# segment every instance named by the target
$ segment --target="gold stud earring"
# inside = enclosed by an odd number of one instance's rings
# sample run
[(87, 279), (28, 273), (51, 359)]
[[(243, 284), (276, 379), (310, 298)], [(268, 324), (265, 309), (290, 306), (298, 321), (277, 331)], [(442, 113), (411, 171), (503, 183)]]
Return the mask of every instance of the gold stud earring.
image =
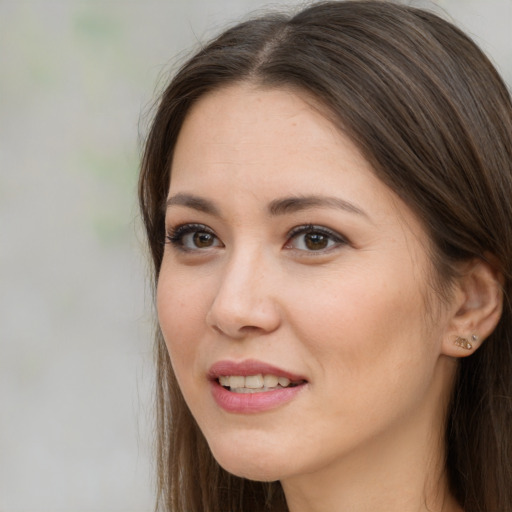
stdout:
[[(455, 341), (455, 345), (465, 349), (470, 351), (473, 347), (473, 345), (469, 342), (467, 338), (459, 337), (457, 337)], [(472, 337), (473, 341), (475, 341), (478, 339), (474, 334)]]

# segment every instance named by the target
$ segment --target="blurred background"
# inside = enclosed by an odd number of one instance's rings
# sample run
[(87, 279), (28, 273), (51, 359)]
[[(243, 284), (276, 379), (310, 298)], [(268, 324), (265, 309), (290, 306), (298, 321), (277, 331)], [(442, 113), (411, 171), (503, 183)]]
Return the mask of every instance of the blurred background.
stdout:
[[(158, 91), (191, 48), (250, 11), (263, 9), (268, 3), (255, 0), (0, 0), (0, 512), (137, 512), (153, 510), (154, 484), (151, 465), (153, 372), (152, 365), (152, 298), (147, 282), (147, 267), (136, 202), (136, 184), (141, 141), (147, 131), (148, 113)], [(441, 11), (473, 36), (495, 62), (508, 83), (512, 84), (512, 0), (440, 0), (407, 2)], [(274, 2), (272, 6), (299, 5), (298, 2)]]

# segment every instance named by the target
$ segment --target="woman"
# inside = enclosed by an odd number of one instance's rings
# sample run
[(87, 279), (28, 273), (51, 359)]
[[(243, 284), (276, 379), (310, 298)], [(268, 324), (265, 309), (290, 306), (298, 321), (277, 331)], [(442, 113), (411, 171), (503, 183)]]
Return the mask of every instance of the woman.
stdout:
[(237, 25), (207, 45), (186, 63), (164, 92), (146, 145), (140, 181), (140, 200), (154, 265), (159, 327), (157, 337), (157, 371), (159, 504), (167, 511), (417, 511), (512, 511), (511, 419), (512, 339), (510, 292), (512, 256), (512, 106), (507, 89), (486, 57), (459, 30), (429, 12), (380, 1), (318, 3), (293, 16), (268, 16)]

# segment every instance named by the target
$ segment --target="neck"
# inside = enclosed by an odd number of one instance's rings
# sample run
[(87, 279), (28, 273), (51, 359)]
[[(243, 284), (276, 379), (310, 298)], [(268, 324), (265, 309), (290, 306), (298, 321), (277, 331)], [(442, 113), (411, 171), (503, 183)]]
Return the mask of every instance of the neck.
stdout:
[(462, 512), (449, 492), (447, 479), (438, 456), (434, 462), (430, 456), (416, 457), (406, 450), (390, 453), (385, 450), (373, 450), (369, 447), (365, 457), (357, 456), (347, 457), (344, 461), (316, 472), (282, 482), (290, 512), (331, 512), (335, 510), (343, 510), (349, 512), (373, 512), (380, 509), (390, 512)]

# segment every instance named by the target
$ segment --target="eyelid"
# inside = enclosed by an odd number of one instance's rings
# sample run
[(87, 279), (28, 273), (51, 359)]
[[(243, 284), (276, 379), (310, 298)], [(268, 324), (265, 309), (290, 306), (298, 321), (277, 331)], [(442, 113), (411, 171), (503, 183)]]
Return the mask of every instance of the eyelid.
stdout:
[[(287, 233), (286, 238), (285, 249), (296, 250), (304, 253), (317, 254), (323, 254), (342, 245), (346, 245), (350, 243), (347, 238), (336, 231), (321, 225), (307, 224), (294, 227)], [(224, 247), (224, 245), (213, 229), (206, 225), (201, 223), (184, 223), (166, 228), (166, 242), (176, 249), (185, 252), (203, 252), (213, 248)], [(301, 235), (309, 234), (316, 233), (325, 236), (332, 242), (330, 246), (316, 250), (294, 247), (292, 241)], [(210, 246), (202, 247), (189, 247), (183, 242), (186, 235), (199, 232), (206, 233), (212, 236), (216, 242)]]
[[(290, 247), (288, 248), (295, 249), (291, 247), (290, 241), (300, 235), (311, 233), (318, 233), (326, 236), (335, 242), (336, 246), (345, 245), (350, 244), (349, 240), (344, 236), (333, 230), (324, 226), (311, 224), (308, 224), (295, 227), (288, 232), (287, 237), (287, 241), (284, 248)], [(309, 252), (313, 254), (315, 253), (322, 254), (334, 247), (331, 247), (326, 249), (315, 251), (307, 251), (299, 249), (302, 252)]]
[[(223, 244), (215, 232), (205, 224), (197, 223), (186, 223), (166, 228), (166, 243), (170, 244), (175, 248), (181, 251), (188, 252), (204, 251), (208, 249), (223, 246)], [(182, 239), (188, 234), (194, 233), (196, 232), (201, 232), (211, 234), (219, 243), (219, 245), (212, 245), (211, 247), (201, 248), (200, 247), (192, 248), (185, 246)]]

